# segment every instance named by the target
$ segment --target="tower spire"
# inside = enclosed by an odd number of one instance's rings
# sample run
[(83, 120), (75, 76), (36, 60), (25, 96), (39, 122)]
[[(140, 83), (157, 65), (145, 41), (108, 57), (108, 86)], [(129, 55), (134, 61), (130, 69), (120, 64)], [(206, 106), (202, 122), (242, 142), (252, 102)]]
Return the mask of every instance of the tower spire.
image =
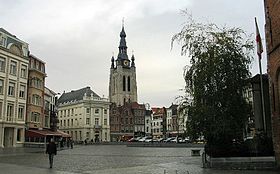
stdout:
[(124, 19), (123, 17), (122, 24), (122, 29), (120, 33), (120, 43), (118, 49), (119, 47), (119, 51), (117, 59), (119, 60), (128, 59), (127, 50), (126, 41), (125, 37), (126, 39), (126, 34), (124, 28)]

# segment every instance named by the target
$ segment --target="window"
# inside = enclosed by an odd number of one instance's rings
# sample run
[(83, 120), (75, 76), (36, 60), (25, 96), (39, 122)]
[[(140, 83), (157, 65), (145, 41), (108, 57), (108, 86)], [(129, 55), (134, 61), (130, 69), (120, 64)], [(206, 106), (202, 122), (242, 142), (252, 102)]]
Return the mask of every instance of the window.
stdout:
[(127, 84), (128, 82), (127, 86), (128, 84), (128, 91), (130, 91), (130, 76), (128, 76), (127, 82), (128, 80)]
[(18, 109), (18, 118), (19, 120), (23, 120), (24, 116), (24, 106), (20, 105)]
[(73, 119), (71, 119), (71, 126), (73, 126)]
[(4, 80), (0, 79), (0, 94), (3, 94)]
[(22, 129), (17, 129), (17, 141), (20, 142), (21, 140)]
[(12, 121), (12, 118), (14, 114), (14, 105), (12, 104), (8, 104), (7, 107), (7, 121)]
[(95, 118), (95, 125), (99, 125), (99, 118)]
[(125, 76), (123, 76), (123, 91), (126, 91), (126, 82), (125, 84), (126, 80), (125, 82)]
[(90, 108), (86, 108), (86, 113), (90, 114), (88, 113), (90, 113)]
[(17, 69), (17, 62), (13, 61), (11, 61), (10, 66), (10, 74), (15, 75), (16, 75)]
[(104, 114), (107, 114), (107, 109), (104, 109)]
[(1, 57), (0, 58), (0, 72), (5, 72), (6, 63), (6, 59)]
[(86, 118), (86, 123), (88, 126), (90, 122), (90, 118)]
[(9, 82), (9, 86), (8, 93), (9, 96), (14, 96), (15, 87), (15, 83), (11, 82)]
[(31, 112), (31, 122), (40, 122), (40, 113), (35, 112)]
[(46, 114), (45, 119), (45, 127), (49, 127), (49, 125), (50, 121), (48, 116)]
[(25, 86), (24, 85), (20, 85), (19, 97), (21, 98), (25, 98)]
[(27, 66), (26, 65), (22, 65), (21, 68), (21, 77), (23, 78), (27, 78)]
[(107, 119), (104, 119), (104, 125), (107, 125)]
[(99, 109), (95, 109), (95, 114), (98, 114), (99, 113)]
[(0, 37), (0, 45), (4, 46), (5, 48), (6, 46), (6, 39), (7, 41), (6, 37), (2, 37), (4, 36)]
[(36, 105), (41, 106), (41, 97), (38, 95), (34, 94), (33, 96), (32, 94), (32, 104)]
[(41, 72), (45, 73), (45, 65), (43, 63), (41, 67)]
[(30, 86), (41, 89), (43, 86), (43, 81), (41, 79), (37, 78), (32, 78), (30, 82)]
[(0, 101), (0, 118), (2, 118), (2, 109), (3, 103), (4, 102)]

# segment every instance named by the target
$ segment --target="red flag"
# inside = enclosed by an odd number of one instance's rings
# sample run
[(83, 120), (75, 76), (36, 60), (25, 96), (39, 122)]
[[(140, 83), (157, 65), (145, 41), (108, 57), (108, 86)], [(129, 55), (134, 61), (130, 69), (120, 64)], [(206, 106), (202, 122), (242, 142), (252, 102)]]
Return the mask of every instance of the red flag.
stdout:
[(261, 59), (261, 53), (263, 52), (263, 48), (260, 35), (257, 23), (257, 20), (255, 16), (256, 31), (256, 37), (257, 49), (257, 53)]

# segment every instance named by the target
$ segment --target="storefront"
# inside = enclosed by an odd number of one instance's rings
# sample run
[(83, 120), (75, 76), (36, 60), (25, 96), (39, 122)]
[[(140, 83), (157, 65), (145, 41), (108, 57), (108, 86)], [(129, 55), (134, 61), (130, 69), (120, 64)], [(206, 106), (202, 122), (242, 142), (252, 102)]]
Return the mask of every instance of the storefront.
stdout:
[(70, 135), (61, 131), (42, 130), (40, 130), (30, 129), (25, 132), (25, 146), (40, 147), (45, 147), (46, 145), (50, 140), (52, 138), (57, 142), (66, 141), (66, 139), (71, 137)]

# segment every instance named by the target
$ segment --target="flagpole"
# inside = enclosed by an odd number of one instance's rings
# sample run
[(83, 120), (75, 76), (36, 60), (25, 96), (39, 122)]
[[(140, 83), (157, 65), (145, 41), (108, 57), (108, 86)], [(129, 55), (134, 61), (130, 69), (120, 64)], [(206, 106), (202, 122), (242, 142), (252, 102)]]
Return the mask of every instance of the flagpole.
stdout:
[(255, 16), (256, 32), (256, 36), (257, 48), (257, 52), (259, 60), (260, 79), (260, 83), (261, 99), (262, 108), (263, 124), (263, 128), (265, 133), (266, 131), (266, 124), (265, 107), (264, 100), (263, 83), (262, 72), (261, 61), (261, 57), (262, 59), (261, 55), (263, 51), (261, 39), (257, 23), (257, 20)]
[(261, 54), (258, 54), (259, 58), (259, 62), (260, 76), (260, 84), (261, 96), (262, 112), (263, 118), (263, 122), (264, 132), (266, 132), (266, 121), (265, 110), (264, 99), (263, 84), (262, 72), (261, 63)]

